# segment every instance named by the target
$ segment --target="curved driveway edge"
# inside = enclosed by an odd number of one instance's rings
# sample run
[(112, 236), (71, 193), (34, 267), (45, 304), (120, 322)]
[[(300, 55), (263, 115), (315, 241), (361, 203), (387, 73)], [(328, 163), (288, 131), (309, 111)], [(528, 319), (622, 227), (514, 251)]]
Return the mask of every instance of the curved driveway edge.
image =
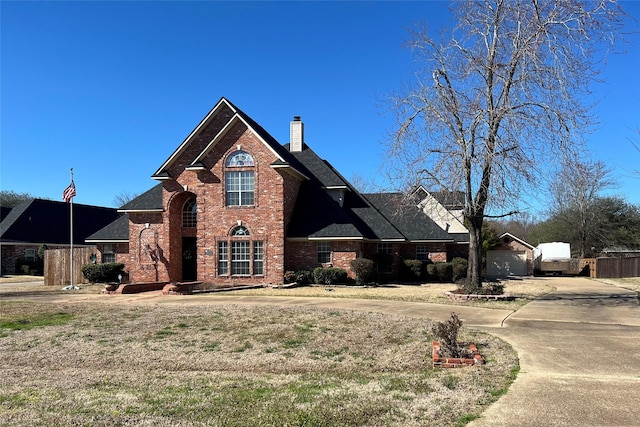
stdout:
[(479, 328), (508, 341), (519, 354), (521, 370), (508, 392), (484, 412), (481, 418), (467, 425), (474, 427), (485, 426), (635, 426), (640, 424), (640, 311), (637, 293), (584, 278), (552, 278), (556, 291), (528, 304), (509, 317), (502, 328), (488, 327)]

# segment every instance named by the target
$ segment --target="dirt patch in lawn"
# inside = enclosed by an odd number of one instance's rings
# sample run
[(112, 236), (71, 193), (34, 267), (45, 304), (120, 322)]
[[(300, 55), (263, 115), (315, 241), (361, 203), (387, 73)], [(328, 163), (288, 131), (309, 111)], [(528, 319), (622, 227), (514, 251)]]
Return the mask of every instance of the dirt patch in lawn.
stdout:
[[(0, 424), (9, 426), (38, 425), (139, 425), (172, 426), (212, 425), (239, 426), (325, 425), (382, 426), (455, 425), (472, 419), (505, 391), (519, 369), (516, 354), (507, 343), (489, 335), (463, 328), (461, 339), (475, 342), (487, 362), (484, 366), (452, 370), (431, 369), (431, 322), (400, 316), (342, 310), (260, 306), (154, 305), (83, 303), (40, 303), (12, 301), (0, 303), (0, 347), (3, 360), (0, 378)], [(15, 328), (6, 326), (24, 324), (40, 319), (32, 328)]]

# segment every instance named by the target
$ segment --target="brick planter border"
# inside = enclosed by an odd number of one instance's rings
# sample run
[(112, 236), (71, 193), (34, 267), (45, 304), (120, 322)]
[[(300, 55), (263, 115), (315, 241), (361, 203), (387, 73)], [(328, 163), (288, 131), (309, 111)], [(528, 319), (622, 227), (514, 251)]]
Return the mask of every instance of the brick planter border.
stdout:
[(492, 295), (486, 294), (460, 294), (448, 291), (444, 291), (444, 295), (450, 299), (471, 300), (479, 299), (494, 300), (510, 300), (514, 298), (507, 294)]
[(432, 352), (433, 368), (453, 368), (480, 365), (485, 363), (475, 344), (471, 343), (470, 342), (469, 347), (473, 354), (473, 358), (448, 358), (440, 356), (440, 345), (439, 341), (432, 341)]
[(137, 283), (120, 284), (115, 291), (110, 291), (106, 289), (101, 292), (104, 294), (129, 294), (145, 292), (153, 291), (158, 290), (162, 290), (167, 283), (168, 282), (141, 282)]

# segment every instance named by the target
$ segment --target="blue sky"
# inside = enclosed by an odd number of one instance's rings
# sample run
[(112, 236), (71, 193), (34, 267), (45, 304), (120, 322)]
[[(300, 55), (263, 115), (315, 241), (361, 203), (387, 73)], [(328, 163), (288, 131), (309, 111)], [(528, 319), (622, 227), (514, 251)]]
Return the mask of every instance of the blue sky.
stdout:
[[(393, 122), (380, 100), (412, 79), (415, 66), (410, 51), (402, 46), (413, 23), (427, 21), (436, 28), (449, 17), (446, 2), (168, 2), (23, 2), (1, 1), (1, 104), (0, 189), (58, 200), (69, 181), (69, 169), (73, 166), (77, 193), (75, 203), (113, 206), (117, 193), (142, 193), (157, 183), (149, 178), (223, 95), (256, 120), (281, 143), (289, 142), (289, 123), (294, 115), (303, 116), (306, 142), (350, 180), (355, 174), (369, 181), (379, 180), (384, 151), (382, 144)], [(612, 167), (621, 185), (615, 191), (632, 203), (640, 204), (640, 178), (631, 172), (640, 168), (640, 155), (630, 141), (640, 146), (640, 85), (636, 76), (640, 66), (640, 36), (633, 35), (626, 54), (610, 57), (603, 85), (597, 88), (599, 128), (588, 140), (596, 156)], [(627, 11), (640, 20), (640, 2), (622, 2)]]

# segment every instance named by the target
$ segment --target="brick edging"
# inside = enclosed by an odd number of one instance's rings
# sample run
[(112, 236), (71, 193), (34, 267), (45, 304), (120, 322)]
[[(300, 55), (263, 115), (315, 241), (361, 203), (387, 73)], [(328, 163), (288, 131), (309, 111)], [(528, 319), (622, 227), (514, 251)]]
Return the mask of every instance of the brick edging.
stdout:
[(484, 361), (475, 344), (471, 343), (470, 342), (469, 347), (473, 354), (473, 358), (448, 358), (440, 356), (440, 345), (439, 341), (432, 341), (432, 352), (433, 368), (439, 367), (442, 368), (453, 368), (478, 365), (484, 364)]
[(491, 295), (489, 294), (459, 294), (449, 291), (445, 291), (443, 294), (450, 299), (460, 299), (464, 300), (483, 299), (503, 300), (507, 300), (512, 298), (512, 296), (508, 294)]

